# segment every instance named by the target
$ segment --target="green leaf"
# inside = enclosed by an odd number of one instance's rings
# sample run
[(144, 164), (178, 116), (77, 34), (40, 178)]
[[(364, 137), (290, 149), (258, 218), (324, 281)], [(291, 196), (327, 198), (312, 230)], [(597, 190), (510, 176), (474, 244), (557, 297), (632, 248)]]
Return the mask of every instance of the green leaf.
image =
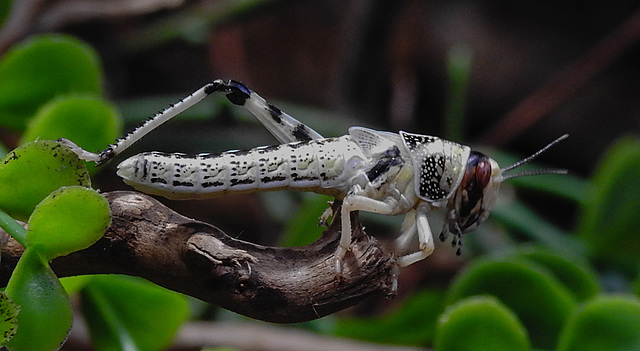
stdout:
[(640, 272), (640, 217), (637, 212), (640, 207), (640, 189), (637, 185), (640, 174), (640, 140), (633, 138), (623, 138), (607, 151), (603, 160), (595, 172), (590, 196), (586, 202), (579, 220), (578, 235), (584, 239), (593, 258), (600, 263), (625, 271), (633, 277)]
[(20, 259), (7, 285), (6, 294), (14, 300), (21, 307), (18, 316), (18, 331), (6, 346), (11, 350), (22, 351), (48, 351), (58, 349), (65, 340), (72, 323), (72, 314), (71, 305), (64, 289), (44, 258), (39, 255), (35, 250), (27, 248)]
[(599, 351), (604, 350), (631, 351), (640, 349), (640, 301), (634, 297), (616, 296), (600, 296), (577, 309), (568, 321), (562, 333), (557, 351)]
[(355, 338), (371, 342), (407, 345), (423, 346), (431, 343), (433, 339), (437, 320), (444, 308), (443, 293), (431, 291), (423, 291), (412, 296), (396, 311), (380, 318), (362, 318), (340, 319), (337, 323), (335, 334), (340, 337)]
[(109, 202), (93, 189), (77, 186), (59, 188), (54, 191), (41, 202), (37, 206), (29, 219), (26, 239), (27, 247), (33, 248), (50, 260), (88, 247), (97, 241), (105, 232), (111, 222)]
[(493, 297), (477, 296), (461, 300), (447, 309), (439, 319), (437, 327), (434, 348), (439, 351), (455, 351), (459, 350), (472, 351), (514, 351), (530, 349), (529, 340), (526, 331), (514, 313)]
[(556, 345), (559, 330), (574, 307), (575, 303), (568, 289), (564, 286), (546, 268), (527, 260), (519, 260), (513, 259), (495, 259), (479, 260), (470, 265), (466, 270), (457, 277), (450, 289), (448, 299), (449, 303), (453, 303), (467, 297), (477, 295), (489, 295), (497, 297), (501, 302), (515, 312), (527, 329), (533, 345), (539, 348), (550, 348)]
[(36, 205), (53, 191), (63, 186), (77, 185), (90, 186), (91, 182), (85, 164), (68, 148), (53, 141), (38, 141), (23, 145), (7, 154), (0, 162), (0, 208), (16, 218), (24, 220), (29, 217)]
[(511, 229), (519, 232), (534, 240), (538, 243), (542, 244), (564, 254), (581, 257), (585, 255), (586, 250), (582, 243), (553, 225), (536, 214), (533, 210), (522, 203), (517, 201), (507, 202), (502, 202), (498, 201), (495, 206), (491, 214), (491, 217)]
[(89, 282), (90, 282), (93, 276), (91, 275), (81, 275), (77, 276), (64, 277), (60, 278), (59, 279), (68, 295), (74, 294), (78, 292)]
[(516, 253), (516, 257), (519, 257), (530, 260), (545, 267), (551, 273), (564, 285), (577, 301), (583, 301), (592, 298), (598, 294), (600, 290), (598, 283), (598, 278), (596, 274), (587, 263), (575, 257), (561, 255), (555, 252), (545, 249), (531, 248), (521, 250)]
[(0, 290), (0, 345), (4, 345), (16, 334), (18, 322), (17, 318), (20, 308), (12, 299), (8, 297), (6, 293)]
[(72, 141), (85, 150), (96, 152), (104, 149), (122, 133), (122, 123), (114, 106), (102, 98), (86, 95), (73, 95), (55, 98), (41, 108), (29, 123), (20, 143), (38, 140), (57, 140), (64, 137)]
[(24, 247), (26, 247), (26, 229), (18, 222), (12, 217), (5, 212), (0, 209), (0, 228), (4, 229), (7, 233), (17, 241)]
[(167, 347), (179, 327), (188, 316), (188, 306), (184, 296), (159, 287), (141, 279), (121, 276), (94, 276), (82, 291), (82, 309), (89, 326), (93, 345), (99, 350), (159, 350)]
[(72, 37), (63, 35), (41, 35), (32, 38), (14, 47), (5, 54), (0, 64), (0, 122), (3, 126), (20, 130), (24, 129), (28, 119), (32, 117), (41, 106), (56, 96), (63, 95), (73, 92), (84, 93), (101, 94), (102, 73), (98, 56), (90, 46)]

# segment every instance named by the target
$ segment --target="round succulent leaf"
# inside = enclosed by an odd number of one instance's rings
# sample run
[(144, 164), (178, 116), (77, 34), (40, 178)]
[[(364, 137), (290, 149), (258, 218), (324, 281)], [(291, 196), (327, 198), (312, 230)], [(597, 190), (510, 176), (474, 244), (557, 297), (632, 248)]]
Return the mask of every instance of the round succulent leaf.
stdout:
[(573, 297), (566, 287), (561, 283), (544, 267), (528, 260), (523, 260), (503, 258), (504, 259), (489, 259), (476, 261), (457, 277), (449, 291), (448, 300), (449, 304), (474, 295), (489, 295), (497, 298), (515, 313), (525, 326), (534, 347), (547, 349), (555, 347), (560, 329), (575, 306)]
[(640, 272), (640, 241), (637, 235), (640, 224), (640, 217), (637, 212), (640, 207), (640, 189), (637, 185), (637, 181), (640, 177), (640, 139), (627, 137), (619, 140), (606, 152), (603, 160), (594, 174), (590, 195), (584, 205), (577, 233), (586, 242), (592, 256), (600, 264), (624, 271), (633, 278)]
[(38, 140), (57, 140), (61, 138), (69, 139), (79, 146), (86, 150), (93, 152), (104, 149), (120, 135), (122, 130), (122, 124), (117, 111), (113, 105), (105, 100), (96, 96), (88, 95), (78, 95), (74, 94), (56, 98), (44, 105), (30, 121), (21, 140), (21, 143)]
[(17, 320), (17, 316), (20, 309), (18, 305), (4, 292), (0, 290), (0, 345), (5, 345), (15, 334), (17, 330), (18, 321)]
[(53, 191), (63, 186), (78, 185), (87, 187), (91, 185), (90, 178), (85, 165), (69, 148), (54, 141), (43, 140), (28, 143), (9, 152), (0, 162), (0, 208), (18, 219), (26, 220), (39, 202)]
[(599, 296), (580, 307), (574, 312), (568, 321), (561, 335), (557, 351), (591, 351), (610, 350), (625, 351), (640, 350), (640, 302), (637, 298), (628, 296)]
[(22, 131), (25, 127), (28, 119), (34, 115), (40, 106), (57, 96), (73, 92), (101, 94), (102, 75), (101, 66), (98, 56), (92, 48), (83, 42), (70, 36), (55, 34), (48, 34), (33, 37), (15, 46), (6, 53), (0, 62), (0, 125)]
[(90, 275), (78, 275), (80, 276), (60, 277), (60, 281), (68, 295), (72, 295), (79, 292), (91, 279), (94, 276)]
[(6, 294), (14, 300), (20, 307), (18, 315), (18, 330), (12, 339), (6, 344), (10, 350), (21, 351), (46, 351), (57, 350), (66, 339), (72, 324), (72, 313), (70, 301), (64, 289), (44, 258), (39, 255), (37, 251), (27, 248), (18, 263), (7, 285)]
[(583, 301), (591, 298), (595, 296), (599, 293), (600, 289), (597, 275), (588, 264), (588, 263), (576, 257), (569, 257), (547, 249), (539, 248), (526, 248), (516, 252), (515, 257), (531, 260), (547, 269), (551, 273), (565, 286), (577, 301)]
[(444, 351), (464, 350), (471, 351), (508, 351), (529, 350), (530, 346), (527, 332), (514, 313), (496, 299), (488, 296), (475, 296), (461, 300), (450, 306), (440, 317), (437, 325), (434, 346), (435, 350)]
[(86, 248), (96, 242), (104, 233), (110, 224), (110, 209), (108, 201), (94, 189), (78, 186), (61, 187), (54, 191), (37, 205), (29, 220), (26, 238), (27, 247), (32, 247), (50, 260), (56, 257)]

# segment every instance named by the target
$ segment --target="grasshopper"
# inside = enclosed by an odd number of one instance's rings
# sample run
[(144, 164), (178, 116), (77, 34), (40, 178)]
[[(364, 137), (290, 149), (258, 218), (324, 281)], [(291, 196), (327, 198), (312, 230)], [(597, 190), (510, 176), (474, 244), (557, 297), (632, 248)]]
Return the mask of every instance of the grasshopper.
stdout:
[[(147, 120), (141, 125), (99, 153), (87, 152), (67, 139), (61, 140), (82, 159), (101, 164), (119, 154), (152, 130), (213, 93), (223, 93), (233, 104), (245, 107), (283, 144), (278, 145), (191, 156), (178, 153), (145, 152), (128, 158), (118, 165), (117, 174), (128, 184), (140, 191), (173, 199), (203, 199), (234, 193), (292, 189), (330, 195), (341, 201), (341, 236), (336, 251), (335, 272), (339, 276), (342, 270), (342, 261), (350, 246), (352, 233), (350, 215), (355, 210), (389, 215), (406, 214), (402, 232), (396, 240), (394, 253), (407, 252), (412, 238), (417, 234), (419, 249), (396, 257), (398, 267), (405, 267), (428, 257), (434, 251), (434, 241), (427, 214), (437, 208), (445, 208), (444, 226), (439, 238), (444, 241), (446, 234), (451, 233), (459, 254), (463, 233), (473, 231), (487, 219), (495, 204), (501, 183), (515, 177), (543, 174), (567, 174), (565, 169), (545, 169), (507, 174), (513, 169), (532, 160), (552, 146), (567, 138), (565, 134), (532, 155), (503, 169), (491, 158), (464, 145), (432, 136), (403, 132), (396, 133), (351, 126), (346, 136), (326, 138), (268, 102), (243, 84), (235, 81), (215, 80)], [(321, 218), (327, 219), (332, 213), (325, 212)]]

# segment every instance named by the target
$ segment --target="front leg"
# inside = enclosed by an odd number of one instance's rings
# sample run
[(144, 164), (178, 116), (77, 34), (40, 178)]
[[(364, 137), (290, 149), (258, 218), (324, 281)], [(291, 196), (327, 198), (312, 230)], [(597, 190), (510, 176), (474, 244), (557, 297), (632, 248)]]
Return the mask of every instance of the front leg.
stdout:
[[(396, 246), (398, 249), (405, 248), (408, 242), (408, 236), (414, 234), (417, 230), (419, 246), (419, 251), (398, 257), (395, 261), (399, 267), (405, 267), (422, 260), (429, 256), (434, 250), (434, 242), (432, 233), (428, 222), (427, 215), (428, 211), (432, 208), (426, 203), (422, 203), (415, 212), (415, 216), (414, 225), (406, 229), (396, 241)], [(407, 216), (411, 215), (410, 212)]]
[(354, 211), (364, 211), (389, 215), (397, 212), (397, 201), (391, 198), (387, 198), (387, 202), (373, 199), (362, 195), (352, 193), (344, 198), (341, 210), (341, 235), (339, 244), (336, 250), (336, 254), (335, 271), (337, 276), (340, 277), (342, 272), (342, 264), (345, 254), (350, 248), (352, 232), (351, 226), (350, 213)]

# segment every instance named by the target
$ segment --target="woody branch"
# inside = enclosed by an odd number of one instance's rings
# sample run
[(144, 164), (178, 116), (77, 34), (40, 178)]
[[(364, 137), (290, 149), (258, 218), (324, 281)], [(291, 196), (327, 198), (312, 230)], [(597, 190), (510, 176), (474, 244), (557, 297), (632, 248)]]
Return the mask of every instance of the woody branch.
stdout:
[[(234, 239), (212, 225), (184, 217), (146, 195), (135, 192), (118, 191), (104, 194), (111, 204), (112, 224), (102, 238), (89, 248), (53, 260), (51, 266), (59, 277), (89, 274), (123, 274), (142, 277), (157, 284), (250, 317), (270, 322), (289, 323), (315, 319), (354, 305), (363, 299), (374, 294), (389, 293), (394, 278), (394, 264), (392, 256), (380, 246), (376, 240), (364, 234), (362, 228), (354, 215), (354, 237), (350, 251), (345, 258), (342, 279), (337, 280), (334, 271), (335, 251), (339, 235), (340, 221), (336, 220), (316, 242), (302, 247), (283, 248), (262, 246)], [(3, 244), (0, 268), (0, 283), (6, 283), (24, 249), (3, 231), (0, 235)]]

